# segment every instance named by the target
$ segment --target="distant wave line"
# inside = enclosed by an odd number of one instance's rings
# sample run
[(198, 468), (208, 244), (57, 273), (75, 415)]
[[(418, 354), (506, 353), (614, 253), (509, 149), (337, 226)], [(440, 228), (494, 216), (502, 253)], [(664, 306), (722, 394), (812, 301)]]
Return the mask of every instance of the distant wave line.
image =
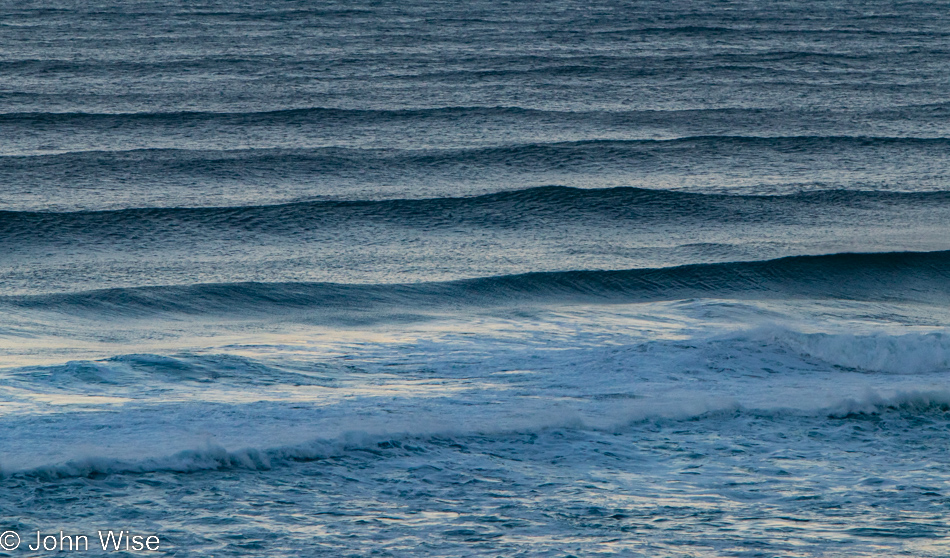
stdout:
[(653, 210), (664, 209), (668, 214), (694, 214), (719, 209), (724, 202), (735, 212), (745, 204), (756, 204), (756, 208), (800, 204), (822, 207), (881, 201), (919, 203), (950, 203), (950, 190), (917, 192), (909, 191), (822, 189), (785, 194), (735, 194), (632, 187), (588, 188), (550, 185), (514, 190), (505, 190), (472, 196), (420, 198), (348, 199), (327, 199), (303, 200), (272, 204), (221, 206), (167, 206), (75, 211), (20, 211), (0, 210), (0, 233), (11, 234), (18, 223), (23, 224), (78, 219), (88, 222), (99, 219), (103, 222), (177, 217), (183, 220), (201, 220), (206, 217), (247, 217), (256, 213), (266, 213), (267, 217), (314, 217), (328, 211), (357, 211), (367, 215), (396, 217), (405, 216), (437, 218), (441, 210), (467, 211), (512, 209), (523, 215), (532, 211), (547, 212), (573, 210), (585, 213), (609, 212), (614, 213), (638, 209)]
[(319, 146), (307, 148), (279, 147), (213, 149), (204, 148), (194, 149), (163, 147), (120, 149), (68, 150), (27, 154), (0, 155), (0, 167), (16, 160), (46, 160), (112, 157), (118, 159), (129, 156), (185, 154), (210, 160), (218, 158), (249, 160), (280, 157), (304, 160), (326, 158), (391, 160), (421, 158), (446, 161), (465, 160), (482, 156), (527, 155), (532, 153), (555, 152), (568, 152), (572, 150), (676, 146), (684, 144), (708, 144), (713, 151), (719, 145), (749, 145), (775, 147), (786, 145), (797, 148), (811, 144), (818, 149), (837, 144), (859, 144), (863, 147), (895, 145), (950, 145), (950, 137), (891, 136), (805, 135), (772, 136), (738, 135), (686, 135), (669, 138), (606, 138), (545, 142), (534, 142), (442, 148), (399, 148), (355, 147), (340, 145)]
[[(734, 113), (753, 112), (788, 113), (787, 109), (755, 106), (741, 107), (716, 107), (669, 109), (587, 110), (566, 110), (544, 109), (511, 105), (444, 105), (443, 106), (388, 109), (366, 108), (324, 107), (317, 106), (243, 111), (202, 111), (198, 110), (170, 111), (95, 112), (83, 111), (54, 111), (50, 112), (24, 111), (0, 112), (0, 123), (17, 121), (58, 120), (104, 120), (127, 119), (134, 120), (174, 119), (209, 120), (225, 118), (297, 117), (311, 115), (321, 115), (331, 117), (367, 115), (401, 117), (436, 116), (475, 114), (493, 114), (505, 115), (518, 114), (538, 116), (588, 116), (593, 115), (618, 116), (686, 114), (705, 113)], [(921, 108), (925, 109), (946, 108), (950, 103), (931, 103), (894, 105), (886, 108), (908, 110)], [(811, 111), (798, 109), (792, 112), (802, 112), (835, 113), (829, 110)]]

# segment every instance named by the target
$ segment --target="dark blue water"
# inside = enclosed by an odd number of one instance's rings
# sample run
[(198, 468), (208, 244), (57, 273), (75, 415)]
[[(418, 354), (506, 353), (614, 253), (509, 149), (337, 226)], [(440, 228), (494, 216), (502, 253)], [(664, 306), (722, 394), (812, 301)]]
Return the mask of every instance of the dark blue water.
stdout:
[(17, 532), (24, 542), (0, 555), (26, 555), (38, 532), (95, 535), (100, 528), (160, 536), (161, 552), (179, 556), (584, 556), (949, 556), (950, 396), (950, 15), (944, 2), (798, 2), (577, 2), (363, 3), (250, 2), (0, 3), (0, 532)]

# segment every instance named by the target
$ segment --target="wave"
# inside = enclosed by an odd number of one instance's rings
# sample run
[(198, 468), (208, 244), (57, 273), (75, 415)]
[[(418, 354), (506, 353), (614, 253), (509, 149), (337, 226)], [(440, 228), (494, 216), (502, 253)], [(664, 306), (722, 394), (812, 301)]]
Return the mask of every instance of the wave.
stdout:
[(250, 231), (298, 236), (302, 231), (336, 228), (344, 224), (363, 223), (398, 225), (428, 230), (459, 227), (522, 228), (539, 224), (552, 225), (660, 224), (688, 220), (693, 223), (745, 223), (798, 224), (810, 216), (869, 210), (893, 211), (902, 206), (910, 210), (939, 209), (949, 206), (950, 192), (908, 192), (823, 190), (782, 196), (710, 194), (625, 187), (598, 189), (546, 186), (467, 197), (344, 201), (340, 200), (303, 201), (279, 205), (224, 207), (168, 207), (68, 212), (0, 211), (0, 244), (14, 244), (19, 248), (36, 244), (82, 239), (95, 243), (105, 239), (139, 238), (168, 239), (184, 234), (203, 239), (214, 231)]
[(140, 316), (170, 313), (246, 316), (271, 316), (303, 311), (308, 319), (334, 321), (391, 319), (419, 312), (526, 304), (567, 303), (623, 303), (706, 298), (769, 299), (839, 299), (877, 301), (909, 301), (950, 304), (950, 252), (843, 253), (829, 255), (788, 257), (775, 260), (688, 265), (678, 267), (608, 271), (597, 270), (533, 273), (442, 282), (389, 284), (287, 283), (261, 283), (255, 282), (121, 288), (58, 294), (1, 297), (1, 307), (73, 313)]
[(710, 342), (728, 350), (745, 350), (760, 351), (763, 347), (799, 355), (809, 361), (817, 360), (843, 371), (896, 375), (942, 373), (950, 371), (950, 337), (946, 331), (933, 331), (926, 333), (909, 333), (897, 335), (881, 333), (864, 334), (815, 332), (810, 333), (772, 326), (759, 328), (737, 334), (729, 334), (715, 339)]
[[(501, 117), (522, 116), (546, 118), (603, 118), (640, 121), (645, 118), (657, 117), (668, 123), (669, 117), (679, 115), (691, 118), (701, 118), (705, 115), (722, 115), (732, 119), (744, 114), (755, 117), (758, 121), (770, 115), (779, 116), (794, 114), (797, 118), (822, 116), (832, 118), (836, 115), (853, 113), (847, 110), (835, 111), (810, 109), (802, 107), (763, 110), (760, 106), (738, 107), (657, 108), (581, 110), (558, 109), (513, 105), (443, 105), (406, 108), (350, 108), (327, 106), (308, 106), (251, 110), (160, 110), (110, 111), (106, 109), (95, 111), (70, 110), (50, 111), (0, 111), (0, 124), (10, 125), (14, 124), (97, 123), (113, 126), (119, 122), (167, 122), (172, 124), (193, 123), (208, 121), (230, 121), (243, 125), (304, 120), (311, 121), (364, 120), (376, 123), (389, 120), (417, 120), (467, 117)], [(905, 115), (914, 111), (929, 115), (950, 108), (950, 102), (939, 101), (923, 103), (910, 102), (875, 108), (869, 115), (882, 111), (899, 111)]]
[(229, 354), (198, 355), (192, 354), (164, 355), (154, 354), (127, 354), (94, 361), (85, 360), (71, 361), (61, 365), (21, 368), (4, 377), (4, 383), (16, 385), (28, 389), (34, 389), (38, 386), (66, 392), (73, 391), (87, 395), (96, 393), (97, 388), (130, 388), (141, 390), (165, 383), (174, 385), (184, 382), (194, 382), (202, 384), (216, 383), (242, 387), (284, 384), (296, 386), (334, 385), (323, 373), (325, 365), (310, 365), (306, 371), (285, 367), (274, 367), (261, 362)]
[[(950, 138), (849, 136), (685, 136), (672, 139), (631, 139), (517, 143), (505, 145), (439, 149), (394, 149), (321, 146), (311, 148), (201, 149), (142, 148), (125, 151), (68, 151), (60, 153), (0, 156), (0, 179), (37, 190), (58, 189), (105, 191), (160, 191), (176, 187), (195, 196), (195, 185), (246, 192), (262, 187), (303, 192), (330, 192), (362, 185), (361, 191), (379, 191), (381, 187), (407, 185), (457, 189), (459, 185), (513, 183), (574, 185), (580, 177), (611, 185), (654, 177), (663, 183), (673, 175), (693, 181), (720, 183), (722, 176), (736, 176), (746, 182), (774, 183), (778, 177), (790, 177), (791, 181), (835, 181), (843, 186), (887, 183), (893, 189), (907, 183), (909, 189), (933, 189), (946, 174)], [(893, 162), (882, 170), (881, 161)]]
[[(178, 124), (183, 122), (226, 121), (232, 120), (237, 124), (245, 125), (259, 123), (283, 123), (300, 119), (313, 120), (333, 120), (349, 119), (356, 120), (419, 119), (461, 116), (560, 115), (582, 115), (599, 114), (595, 112), (553, 111), (512, 106), (443, 106), (439, 107), (407, 109), (352, 109), (328, 107), (307, 107), (251, 111), (150, 111), (128, 112), (85, 112), (75, 111), (45, 112), (14, 112), (0, 113), (0, 123), (10, 124), (19, 123), (94, 122), (113, 124), (118, 121), (167, 122)], [(644, 111), (629, 111), (634, 114)]]
[(241, 469), (266, 470), (296, 462), (316, 461), (357, 452), (364, 457), (371, 455), (382, 457), (393, 451), (417, 451), (426, 444), (456, 444), (461, 447), (474, 438), (513, 436), (563, 430), (587, 430), (617, 433), (631, 430), (644, 423), (731, 419), (742, 416), (777, 418), (847, 420), (895, 413), (914, 416), (929, 415), (947, 421), (950, 410), (950, 392), (942, 390), (884, 393), (870, 392), (859, 398), (843, 398), (829, 406), (804, 410), (780, 405), (768, 408), (746, 408), (729, 401), (711, 401), (704, 399), (656, 402), (628, 412), (610, 422), (589, 423), (574, 415), (542, 414), (508, 424), (459, 424), (453, 427), (454, 420), (443, 420), (440, 426), (418, 427), (403, 431), (384, 427), (377, 431), (351, 430), (332, 437), (316, 438), (304, 443), (275, 447), (230, 449), (208, 442), (201, 447), (145, 458), (118, 458), (107, 455), (82, 457), (45, 465), (0, 468), (0, 478), (25, 478), (45, 480), (113, 474), (137, 474), (153, 472), (191, 473), (204, 471)]
[[(814, 365), (819, 369), (884, 376), (930, 375), (950, 372), (950, 330), (896, 334), (877, 332), (862, 335), (842, 332), (806, 332), (772, 324), (721, 335), (692, 337), (686, 349), (680, 341), (639, 341), (610, 349), (610, 358), (626, 365), (644, 361), (644, 353), (695, 352), (703, 362), (712, 354), (730, 355), (734, 361), (751, 357), (740, 367), (744, 370), (759, 370), (768, 360), (780, 355), (797, 355), (801, 362), (783, 369), (793, 375), (798, 368)], [(186, 352), (171, 354), (127, 354), (96, 360), (76, 360), (61, 364), (7, 368), (0, 383), (26, 390), (82, 393), (86, 395), (125, 395), (126, 391), (140, 392), (146, 388), (221, 385), (245, 389), (250, 386), (338, 386), (337, 379), (346, 372), (332, 363), (266, 362), (228, 353), (199, 354)], [(732, 379), (741, 377), (744, 372), (738, 372)], [(562, 357), (572, 352), (564, 348)]]
[(950, 144), (950, 138), (942, 136), (832, 135), (690, 135), (668, 138), (593, 139), (586, 140), (525, 143), (466, 148), (431, 149), (351, 148), (335, 146), (305, 149), (277, 148), (191, 150), (172, 148), (138, 148), (126, 150), (97, 150), (0, 156), (0, 162), (14, 165), (16, 161), (53, 162), (66, 159), (74, 164), (84, 159), (103, 160), (107, 157), (131, 157), (139, 161), (150, 158), (158, 158), (226, 160), (265, 158), (277, 158), (283, 160), (317, 160), (321, 158), (365, 160), (380, 158), (390, 161), (403, 160), (421, 163), (482, 161), (487, 164), (504, 162), (513, 157), (552, 156), (561, 153), (610, 153), (615, 150), (630, 152), (663, 148), (703, 148), (711, 153), (745, 146), (795, 152), (805, 149), (826, 150), (844, 147), (945, 147)]
[[(946, 137), (946, 126), (935, 124), (940, 109), (932, 105), (907, 105), (874, 109), (873, 113), (850, 110), (831, 111), (802, 108), (719, 107), (671, 109), (552, 109), (541, 106), (449, 105), (412, 108), (359, 108), (311, 107), (234, 110), (88, 112), (74, 111), (0, 113), (0, 124), (11, 139), (2, 150), (3, 164), (13, 164), (17, 158), (34, 157), (51, 165), (55, 155), (73, 155), (92, 158), (152, 149), (152, 158), (180, 146), (202, 147), (205, 158), (229, 156), (227, 149), (246, 148), (245, 157), (280, 148), (297, 148), (298, 156), (306, 154), (302, 147), (324, 148), (328, 146), (395, 147), (415, 148), (438, 136), (446, 146), (510, 144), (514, 149), (536, 149), (538, 140), (559, 139), (559, 144), (610, 141), (652, 142), (719, 139), (727, 145), (741, 138), (815, 142), (817, 138), (845, 141), (868, 138), (929, 141)], [(872, 126), (855, 123), (871, 117), (880, 124), (895, 121), (900, 125)], [(362, 149), (353, 153), (377, 156), (397, 153)], [(485, 142), (495, 131), (506, 140)], [(180, 150), (179, 154), (197, 157), (199, 152)], [(256, 129), (249, 137), (246, 130), (250, 128)], [(294, 149), (284, 149), (288, 157)], [(322, 152), (310, 151), (310, 157)], [(245, 130), (235, 137), (235, 130)]]
[[(575, 118), (580, 119), (604, 119), (641, 122), (645, 119), (660, 118), (665, 120), (676, 115), (698, 119), (704, 115), (721, 115), (733, 118), (745, 113), (762, 119), (762, 109), (755, 107), (720, 107), (681, 109), (574, 110), (544, 109), (526, 106), (480, 105), (447, 105), (430, 107), (388, 109), (327, 107), (302, 107), (265, 110), (231, 111), (177, 111), (173, 110), (163, 111), (107, 112), (62, 111), (50, 112), (29, 111), (25, 112), (0, 112), (0, 124), (10, 125), (21, 124), (37, 125), (70, 124), (115, 126), (127, 123), (160, 124), (165, 123), (173, 125), (213, 122), (246, 126), (268, 124), (338, 122), (342, 121), (378, 123), (392, 121), (454, 120), (466, 117), (491, 117), (502, 118), (521, 117), (551, 119)], [(919, 108), (929, 109), (934, 105), (929, 104), (922, 107), (915, 105), (903, 105), (899, 108), (905, 112)], [(796, 109), (795, 114), (807, 113)]]
[[(377, 82), (389, 79), (434, 79), (449, 77), (462, 81), (480, 76), (514, 77), (537, 75), (553, 78), (579, 75), (622, 80), (645, 76), (655, 76), (665, 69), (665, 76), (698, 73), (715, 79), (722, 65), (766, 63), (773, 61), (845, 61), (867, 63), (892, 57), (893, 52), (874, 50), (858, 53), (830, 52), (820, 49), (785, 50), (772, 49), (761, 52), (699, 52), (687, 57), (679, 53), (658, 52), (651, 56), (631, 56), (626, 53), (613, 52), (559, 53), (529, 52), (499, 57), (464, 57), (455, 64), (447, 65), (433, 64), (426, 67), (376, 67), (360, 76)], [(101, 76), (119, 73), (146, 75), (164, 74), (168, 72), (215, 72), (226, 75), (239, 70), (273, 73), (280, 68), (299, 68), (299, 62), (278, 58), (263, 52), (209, 52), (202, 56), (175, 56), (144, 59), (131, 59), (123, 57), (104, 57), (91, 59), (49, 58), (29, 56), (0, 60), (0, 70), (9, 75), (33, 72), (53, 72), (83, 76)], [(703, 33), (702, 30), (675, 28), (651, 28), (643, 31), (648, 35), (688, 33)], [(363, 63), (371, 63), (376, 57), (363, 54), (343, 63), (354, 70)], [(763, 67), (768, 76), (780, 73), (786, 68), (772, 65)], [(712, 34), (727, 34), (724, 30), (706, 30)], [(877, 84), (872, 82), (863, 85), (870, 88)], [(409, 32), (403, 36), (408, 38), (413, 35)]]

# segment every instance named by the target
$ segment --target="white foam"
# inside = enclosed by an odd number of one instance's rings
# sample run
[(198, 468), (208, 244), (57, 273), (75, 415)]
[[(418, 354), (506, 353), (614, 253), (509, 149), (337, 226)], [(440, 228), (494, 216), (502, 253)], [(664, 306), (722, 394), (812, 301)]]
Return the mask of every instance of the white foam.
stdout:
[(893, 334), (877, 333), (862, 335), (843, 333), (806, 333), (780, 328), (765, 328), (753, 333), (750, 338), (779, 345), (808, 356), (817, 358), (832, 365), (847, 369), (898, 374), (920, 374), (950, 371), (950, 336), (943, 332)]
[[(680, 421), (737, 416), (844, 417), (857, 413), (940, 411), (950, 403), (945, 377), (950, 349), (947, 333), (890, 325), (849, 333), (838, 323), (815, 332), (819, 322), (784, 320), (774, 311), (760, 313), (755, 305), (739, 306), (703, 301), (687, 304), (657, 304), (626, 308), (593, 308), (588, 315), (557, 313), (534, 319), (496, 320), (469, 327), (444, 327), (360, 340), (349, 345), (276, 344), (243, 349), (239, 346), (176, 357), (139, 355), (60, 367), (11, 370), (0, 377), (0, 398), (17, 410), (0, 416), (1, 467), (5, 474), (72, 476), (101, 472), (166, 470), (183, 472), (231, 467), (266, 468), (287, 460), (315, 459), (393, 439), (465, 438), (551, 430), (626, 431), (645, 421)], [(745, 323), (766, 322), (722, 334), (722, 325), (739, 314)], [(267, 357), (262, 360), (234, 356), (256, 352)], [(75, 398), (76, 393), (93, 393), (99, 398)]]

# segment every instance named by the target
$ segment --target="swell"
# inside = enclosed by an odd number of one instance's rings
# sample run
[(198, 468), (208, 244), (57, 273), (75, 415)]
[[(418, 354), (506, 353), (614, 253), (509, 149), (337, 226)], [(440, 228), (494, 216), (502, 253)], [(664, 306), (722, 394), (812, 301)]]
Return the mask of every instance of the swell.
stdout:
[(409, 227), (424, 230), (472, 228), (506, 229), (527, 227), (604, 226), (686, 223), (761, 223), (802, 225), (822, 216), (853, 214), (870, 211), (939, 210), (950, 205), (950, 192), (887, 192), (828, 190), (780, 196), (708, 194), (625, 187), (594, 189), (547, 186), (468, 197), (346, 201), (307, 201), (278, 205), (231, 207), (177, 207), (65, 212), (0, 211), (0, 243), (18, 251), (42, 244), (125, 242), (130, 238), (143, 245), (180, 238), (207, 239), (236, 231), (298, 237), (312, 232), (361, 225)]
[(18, 112), (0, 113), (0, 124), (28, 123), (84, 123), (110, 125), (126, 122), (150, 122), (191, 123), (211, 121), (220, 121), (244, 124), (293, 122), (299, 120), (372, 120), (405, 119), (416, 120), (430, 117), (443, 118), (447, 116), (522, 115), (535, 115), (588, 114), (501, 106), (447, 106), (432, 108), (408, 109), (350, 109), (323, 107), (313, 107), (240, 112), (206, 111), (168, 111), (112, 112)]
[[(8, 140), (0, 146), (0, 171), (56, 173), (60, 166), (87, 170), (92, 175), (121, 172), (145, 176), (152, 174), (261, 169), (273, 175), (288, 174), (281, 166), (315, 172), (364, 166), (374, 170), (477, 164), (485, 168), (528, 163), (535, 159), (555, 165), (577, 165), (578, 156), (600, 164), (622, 155), (641, 165), (659, 156), (665, 166), (706, 156), (732, 157), (739, 148), (748, 152), (851, 151), (911, 150), (921, 152), (946, 151), (947, 110), (930, 106), (887, 107), (873, 111), (797, 109), (727, 108), (667, 110), (542, 110), (512, 106), (449, 106), (434, 108), (377, 110), (367, 109), (306, 108), (266, 111), (230, 112), (201, 111), (96, 113), (92, 112), (29, 112), (0, 114), (0, 129)], [(874, 153), (876, 166), (903, 156)]]
[[(150, 199), (169, 189), (178, 189), (174, 197), (200, 200), (245, 191), (252, 200), (263, 189), (297, 198), (307, 192), (381, 191), (411, 187), (416, 191), (455, 191), (495, 189), (507, 182), (609, 185), (675, 177), (694, 183), (723, 184), (722, 177), (736, 177), (774, 192), (777, 178), (784, 183), (830, 182), (853, 190), (870, 183), (874, 189), (934, 190), (947, 176), (950, 138), (917, 138), (844, 136), (758, 137), (728, 136), (698, 136), (667, 140), (610, 140), (519, 144), (504, 146), (445, 149), (367, 149), (334, 147), (221, 150), (144, 149), (125, 151), (92, 151), (45, 155), (0, 157), (0, 179), (12, 200), (26, 199), (28, 203), (68, 200), (72, 207), (95, 210), (106, 199), (114, 199), (113, 191), (128, 192), (133, 205), (165, 205)], [(41, 193), (61, 191), (57, 196)], [(16, 208), (44, 207), (40, 204)]]
[(307, 201), (278, 205), (231, 207), (176, 207), (67, 212), (0, 211), (0, 244), (15, 245), (18, 250), (40, 243), (63, 243), (83, 239), (87, 242), (118, 241), (127, 236), (144, 243), (186, 235), (199, 239), (215, 231), (245, 231), (290, 235), (360, 223), (396, 225), (424, 229), (471, 227), (504, 228), (577, 224), (587, 226), (614, 224), (660, 224), (687, 220), (691, 223), (742, 223), (803, 224), (816, 215), (848, 214), (864, 210), (885, 211), (940, 209), (950, 205), (950, 192), (889, 192), (828, 190), (780, 196), (709, 194), (624, 187), (600, 189), (585, 189), (557, 186), (547, 186), (468, 197), (342, 201)]
[(512, 155), (590, 149), (637, 149), (667, 146), (741, 146), (746, 145), (764, 148), (786, 149), (821, 148), (841, 146), (933, 146), (943, 148), (950, 144), (950, 137), (923, 137), (860, 135), (799, 135), (777, 136), (737, 135), (691, 135), (680, 137), (661, 139), (640, 138), (626, 139), (600, 139), (543, 143), (526, 143), (496, 146), (467, 148), (400, 150), (364, 148), (350, 149), (339, 147), (314, 148), (305, 150), (282, 148), (259, 149), (199, 150), (160, 148), (149, 148), (109, 151), (95, 150), (33, 155), (7, 155), (3, 159), (26, 159), (39, 160), (66, 157), (99, 157), (110, 154), (131, 154), (141, 157), (150, 153), (180, 156), (188, 154), (234, 158), (261, 153), (268, 156), (314, 156), (323, 151), (340, 156), (350, 152), (355, 157), (395, 152), (398, 157), (418, 158), (424, 161), (434, 156), (448, 160), (489, 157), (494, 158)]
[(46, 310), (69, 313), (115, 316), (144, 316), (160, 314), (202, 314), (264, 317), (304, 311), (308, 319), (335, 321), (376, 321), (428, 311), (436, 312), (464, 308), (559, 303), (620, 303), (707, 298), (768, 299), (841, 299), (875, 301), (908, 301), (942, 304), (950, 304), (950, 251), (930, 252), (848, 253), (815, 256), (799, 256), (763, 261), (687, 265), (678, 267), (606, 271), (596, 270), (532, 273), (441, 282), (390, 284), (288, 283), (228, 283), (122, 288), (59, 294), (2, 297), (0, 306), (10, 309)]
[[(782, 116), (791, 112), (796, 118), (832, 117), (841, 114), (852, 114), (853, 110), (831, 111), (802, 108), (766, 110), (760, 107), (716, 107), (685, 109), (572, 110), (555, 110), (512, 105), (481, 106), (471, 105), (389, 109), (367, 108), (304, 107), (268, 110), (230, 111), (171, 111), (100, 112), (72, 111), (40, 112), (0, 112), (0, 126), (77, 126), (112, 129), (129, 125), (171, 125), (210, 123), (249, 126), (312, 123), (364, 123), (438, 121), (474, 117), (542, 119), (593, 119), (632, 124), (659, 121), (665, 122), (674, 117), (694, 119), (718, 116), (734, 119), (747, 115), (761, 124), (761, 120), (772, 115)], [(915, 116), (934, 118), (934, 112), (946, 109), (948, 103), (927, 103), (868, 109), (859, 113), (876, 115), (886, 109), (899, 109), (903, 118)]]
[[(332, 77), (353, 78), (354, 69), (361, 68), (360, 73), (373, 80), (406, 79), (438, 80), (449, 77), (462, 81), (480, 76), (511, 78), (534, 75), (552, 78), (586, 76), (621, 80), (662, 75), (663, 68), (667, 75), (698, 74), (715, 80), (725, 66), (761, 66), (766, 76), (790, 72), (798, 73), (803, 63), (848, 63), (844, 68), (876, 65), (880, 68), (906, 70), (904, 66), (895, 63), (897, 51), (907, 60), (946, 53), (941, 44), (942, 35), (927, 35), (931, 43), (921, 42), (919, 50), (902, 52), (880, 47), (860, 49), (850, 52), (829, 52), (821, 49), (804, 48), (800, 50), (770, 49), (766, 52), (735, 52), (693, 51), (687, 56), (654, 51), (650, 57), (627, 52), (554, 54), (534, 53), (506, 53), (462, 55), (456, 57), (453, 64), (433, 64), (422, 67), (381, 67), (374, 64), (386, 59), (388, 53), (362, 52), (343, 57), (336, 53), (326, 53)], [(272, 54), (246, 52), (221, 54), (211, 51), (200, 57), (191, 56), (189, 52), (172, 48), (164, 56), (147, 60), (129, 59), (123, 49), (117, 49), (106, 56), (91, 60), (27, 56), (0, 61), (0, 70), (12, 75), (47, 71), (73, 76), (96, 77), (112, 74), (162, 75), (171, 72), (183, 75), (194, 72), (215, 72), (219, 75), (232, 75), (239, 71), (268, 74), (279, 73), (282, 68), (299, 69), (302, 60), (289, 57), (275, 60)], [(402, 62), (431, 60), (428, 56), (405, 52)], [(396, 40), (420, 39), (411, 31), (389, 35)], [(433, 36), (430, 44), (438, 44), (448, 37)], [(863, 87), (879, 87), (880, 81), (864, 82)], [(606, 47), (615, 41), (609, 35), (602, 35)], [(503, 37), (511, 41), (519, 35), (516, 31)], [(885, 79), (891, 75), (881, 72), (878, 79)], [(651, 30), (646, 34), (661, 34), (662, 30)], [(376, 66), (365, 75), (367, 65)]]
[(384, 175), (439, 172), (466, 173), (491, 171), (545, 173), (569, 172), (573, 170), (607, 172), (612, 169), (644, 171), (658, 166), (685, 171), (697, 165), (707, 168), (728, 168), (737, 164), (730, 159), (739, 157), (751, 164), (781, 165), (815, 163), (812, 159), (819, 156), (825, 159), (817, 168), (881, 166), (881, 160), (898, 160), (890, 166), (906, 166), (908, 158), (930, 167), (946, 160), (950, 137), (816, 136), (715, 136), (687, 136), (668, 139), (608, 139), (433, 149), (352, 148), (340, 146), (316, 146), (309, 148), (264, 147), (256, 149), (199, 149), (137, 148), (126, 150), (65, 151), (61, 153), (0, 156), (0, 174), (21, 180), (24, 175), (62, 179), (65, 172), (75, 176), (111, 175), (138, 176), (159, 179), (164, 175), (204, 176), (222, 178), (239, 175), (248, 179), (326, 173), (355, 177), (370, 173)]

